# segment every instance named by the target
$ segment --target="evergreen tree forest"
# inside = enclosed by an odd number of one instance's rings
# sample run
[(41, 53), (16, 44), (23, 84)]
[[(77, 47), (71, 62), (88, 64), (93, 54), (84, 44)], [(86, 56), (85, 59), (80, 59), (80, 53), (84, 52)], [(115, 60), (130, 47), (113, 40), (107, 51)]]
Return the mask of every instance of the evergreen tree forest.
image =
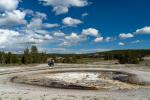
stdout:
[(104, 53), (105, 56), (104, 57), (105, 60), (110, 60), (117, 59), (118, 60), (120, 64), (137, 64), (141, 61), (143, 61), (143, 59), (142, 58), (146, 56), (150, 56), (150, 49), (143, 49), (141, 50), (119, 50), (109, 51)]
[(26, 64), (41, 63), (45, 63), (47, 60), (48, 56), (45, 52), (39, 53), (37, 48), (36, 46), (32, 46), (31, 49), (27, 48), (25, 49), (23, 54), (13, 54), (10, 52), (6, 53), (4, 52), (0, 52), (0, 64)]
[(80, 61), (85, 58), (92, 59), (97, 59), (101, 58), (105, 60), (118, 60), (120, 64), (137, 64), (144, 59), (141, 59), (146, 56), (150, 56), (150, 49), (134, 50), (117, 50), (101, 52), (85, 54), (48, 54), (45, 52), (39, 52), (37, 47), (35, 46), (30, 47), (32, 48), (26, 48), (23, 53), (24, 54), (14, 54), (10, 52), (6, 52), (8, 53), (1, 51), (0, 54), (0, 64), (31, 64), (46, 63), (48, 58), (55, 59), (53, 60), (57, 63), (78, 63), (78, 61)]

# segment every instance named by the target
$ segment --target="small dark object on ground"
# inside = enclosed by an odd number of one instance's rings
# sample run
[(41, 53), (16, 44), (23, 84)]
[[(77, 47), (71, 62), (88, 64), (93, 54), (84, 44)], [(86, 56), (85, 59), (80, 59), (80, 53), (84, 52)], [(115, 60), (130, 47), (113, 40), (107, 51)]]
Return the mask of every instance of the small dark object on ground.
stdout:
[(54, 60), (50, 60), (49, 62), (48, 60), (48, 65), (50, 66), (54, 66)]

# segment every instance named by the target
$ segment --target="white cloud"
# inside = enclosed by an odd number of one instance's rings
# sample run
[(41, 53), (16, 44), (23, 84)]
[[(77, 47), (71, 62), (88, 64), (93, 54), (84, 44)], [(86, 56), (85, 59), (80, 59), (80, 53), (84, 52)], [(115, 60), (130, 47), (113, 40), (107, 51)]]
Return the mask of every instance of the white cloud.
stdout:
[(47, 43), (51, 41), (53, 41), (53, 37), (50, 35), (48, 34), (52, 33), (48, 31), (47, 28), (52, 28), (57, 27), (60, 25), (56, 23), (55, 24), (45, 23), (44, 24), (44, 20), (48, 19), (47, 18), (47, 15), (45, 13), (37, 12), (33, 13), (32, 11), (27, 11), (30, 12), (31, 12), (31, 13), (33, 17), (30, 21), (26, 26), (26, 29), (22, 32), (25, 33), (26, 33), (26, 37), (28, 38), (24, 39), (28, 41), (24, 41), (24, 43), (35, 44), (42, 44), (46, 42)]
[(52, 39), (52, 36), (51, 36), (47, 34), (43, 35), (39, 34), (30, 34), (30, 37), (36, 39), (47, 40)]
[(119, 42), (118, 45), (123, 46), (126, 44), (122, 42)]
[(130, 38), (134, 37), (134, 35), (130, 33), (124, 34), (126, 33), (121, 33), (120, 35), (119, 33), (119, 38), (123, 39)]
[(80, 49), (78, 53), (79, 54), (88, 53), (92, 53), (105, 51), (110, 51), (112, 49), (99, 48), (96, 48), (92, 49)]
[(60, 31), (59, 31), (58, 32), (54, 32), (53, 35), (56, 37), (62, 37), (66, 35), (62, 32)]
[(70, 10), (66, 7), (62, 6), (57, 6), (53, 8), (53, 12), (54, 11), (56, 15), (60, 15), (61, 14), (66, 13)]
[(61, 26), (60, 25), (56, 23), (52, 24), (48, 23), (44, 23), (43, 26), (45, 28), (53, 28)]
[(17, 24), (26, 24), (26, 19), (25, 21), (26, 12), (24, 11), (22, 11), (16, 8), (18, 8), (18, 5), (21, 0), (0, 0), (0, 26), (6, 26), (10, 27), (8, 26), (13, 25), (15, 26)]
[(45, 36), (44, 34), (43, 40), (49, 40), (53, 39), (53, 37), (47, 34)]
[(33, 16), (33, 17), (30, 22), (27, 26), (27, 28), (32, 29), (37, 29), (42, 28), (43, 22), (43, 20), (47, 18), (46, 16), (48, 16), (44, 13), (36, 12)]
[(143, 41), (137, 40), (130, 43), (135, 44), (142, 42)]
[(29, 24), (28, 23), (27, 28), (31, 29), (35, 29), (43, 27), (42, 26), (42, 19), (40, 18), (33, 18)]
[(48, 6), (52, 6), (53, 8), (53, 10), (57, 16), (58, 15), (60, 14), (67, 13), (68, 12), (70, 7), (83, 7), (87, 5), (88, 5), (88, 1), (86, 0), (38, 0), (40, 1), (44, 4), (42, 5)]
[(71, 33), (71, 35), (70, 36), (66, 36), (65, 38), (72, 41), (79, 40), (81, 38), (76, 34), (78, 33)]
[(52, 49), (46, 48), (40, 48), (40, 51), (47, 51), (49, 53), (61, 53), (59, 54), (63, 53), (61, 54), (68, 53), (73, 53), (71, 52), (72, 50), (71, 49), (61, 48), (57, 47), (59, 48), (50, 48)]
[(35, 12), (34, 18), (35, 17), (43, 19), (47, 19), (47, 15), (44, 13), (39, 12)]
[(27, 39), (29, 40), (25, 43), (34, 44), (39, 44), (43, 42), (43, 40), (41, 39), (29, 38), (31, 39)]
[(24, 12), (30, 16), (33, 16), (34, 12), (33, 10), (29, 9), (24, 9)]
[(99, 31), (97, 29), (93, 28), (89, 28), (87, 29), (83, 29), (82, 31), (82, 35), (89, 36), (93, 36), (98, 37), (99, 35)]
[(84, 18), (85, 17), (89, 15), (88, 13), (83, 13), (81, 16)]
[(77, 33), (72, 33), (69, 35), (65, 36), (64, 41), (64, 43), (61, 43), (60, 47), (61, 46), (74, 46), (81, 43), (81, 42), (86, 41), (88, 36), (93, 36), (96, 38), (92, 41), (97, 42), (102, 42), (104, 38), (99, 35), (99, 31), (93, 28), (89, 28), (87, 29), (83, 29), (81, 33), (81, 34), (78, 35)]
[(111, 37), (106, 37), (105, 41), (108, 42), (115, 40)]
[(0, 0), (0, 11), (5, 11), (8, 10), (6, 11), (15, 10), (17, 8), (20, 0)]
[(35, 33), (43, 34), (47, 34), (50, 33), (46, 30), (41, 30), (43, 29), (39, 30), (34, 30)]
[(99, 37), (95, 38), (94, 42), (102, 42), (103, 41), (103, 37)]
[(146, 27), (139, 29), (136, 30), (135, 34), (150, 34), (150, 26), (146, 26)]
[(11, 11), (7, 11), (0, 16), (0, 25), (8, 25), (21, 24), (25, 24), (26, 22), (25, 18), (26, 14), (25, 12), (18, 10), (15, 10)]
[(17, 41), (16, 37), (17, 38), (20, 34), (19, 32), (11, 30), (5, 29), (0, 29), (0, 46), (3, 45), (3, 46), (6, 45), (11, 44)]
[(59, 46), (74, 46), (78, 44), (79, 42), (80, 44), (80, 38), (81, 40), (80, 35), (77, 35), (77, 33), (72, 33), (69, 35), (65, 36), (63, 40), (61, 41), (64, 41), (60, 43)]
[(68, 26), (75, 26), (82, 23), (82, 21), (78, 19), (76, 19), (69, 17), (67, 17), (63, 19), (62, 22), (64, 24)]
[(46, 15), (47, 16), (45, 13), (36, 12), (29, 24), (27, 26), (28, 29), (33, 29), (31, 30), (35, 29), (48, 28), (52, 28), (59, 27), (59, 24), (55, 23), (54, 24), (48, 23), (43, 23), (43, 20), (47, 19)]
[(17, 47), (23, 46), (27, 44), (41, 44), (47, 41), (52, 40), (53, 40), (53, 37), (48, 34), (40, 34), (32, 33), (28, 34), (27, 32), (27, 34), (23, 34), (19, 32), (13, 30), (5, 29), (0, 29), (0, 36), (1, 34), (0, 41), (0, 47), (8, 47), (6, 48), (12, 47), (13, 44), (14, 48), (19, 48)]
[(23, 36), (22, 37), (20, 42), (23, 43), (27, 44), (25, 43), (32, 44), (41, 44), (45, 42), (53, 39), (53, 37), (48, 34), (43, 35), (39, 34), (27, 34)]
[(71, 44), (69, 42), (65, 41), (58, 46), (70, 46)]

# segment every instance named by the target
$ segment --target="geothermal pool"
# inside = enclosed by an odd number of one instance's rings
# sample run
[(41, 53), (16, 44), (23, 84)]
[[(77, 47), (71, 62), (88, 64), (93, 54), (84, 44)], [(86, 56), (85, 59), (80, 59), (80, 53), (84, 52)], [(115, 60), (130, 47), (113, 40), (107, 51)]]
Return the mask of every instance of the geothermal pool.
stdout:
[(56, 73), (44, 75), (46, 76), (44, 77), (50, 80), (56, 80), (60, 82), (61, 83), (65, 82), (65, 85), (69, 84), (68, 85), (67, 89), (68, 87), (69, 89), (69, 85), (80, 86), (91, 89), (109, 89), (113, 90), (118, 89), (127, 89), (136, 88), (136, 86), (134, 85), (129, 84), (126, 82), (128, 77), (128, 75), (120, 73), (106, 72), (67, 72), (63, 73)]
[(140, 85), (143, 85), (142, 82), (146, 82), (141, 79), (138, 78), (138, 75), (135, 74), (122, 71), (114, 70), (103, 70), (93, 71), (95, 70), (90, 71), (86, 70), (82, 71), (77, 70), (71, 71), (66, 70), (62, 71), (61, 70), (59, 71), (47, 71), (45, 72), (28, 75), (24, 75), (16, 76), (12, 78), (12, 82), (27, 84), (34, 85), (46, 86), (47, 87), (57, 88), (76, 89), (107, 89), (111, 90), (130, 89), (134, 89), (139, 88)]

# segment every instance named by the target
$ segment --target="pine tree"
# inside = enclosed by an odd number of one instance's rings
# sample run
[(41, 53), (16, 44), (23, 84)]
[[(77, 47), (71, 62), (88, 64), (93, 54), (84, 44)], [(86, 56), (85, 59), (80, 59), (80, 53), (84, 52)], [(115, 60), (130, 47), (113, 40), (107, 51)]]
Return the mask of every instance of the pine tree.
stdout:
[(33, 63), (38, 63), (39, 61), (39, 57), (38, 50), (36, 46), (32, 46), (31, 49), (32, 62)]
[(24, 53), (22, 57), (22, 63), (24, 64), (28, 64), (32, 63), (32, 57), (30, 53), (28, 48), (27, 47), (24, 51)]
[(6, 58), (6, 64), (11, 64), (12, 62), (13, 57), (12, 59), (12, 53), (10, 52), (8, 52)]
[(17, 64), (19, 64), (19, 59), (16, 54), (13, 54), (12, 57), (12, 63)]

